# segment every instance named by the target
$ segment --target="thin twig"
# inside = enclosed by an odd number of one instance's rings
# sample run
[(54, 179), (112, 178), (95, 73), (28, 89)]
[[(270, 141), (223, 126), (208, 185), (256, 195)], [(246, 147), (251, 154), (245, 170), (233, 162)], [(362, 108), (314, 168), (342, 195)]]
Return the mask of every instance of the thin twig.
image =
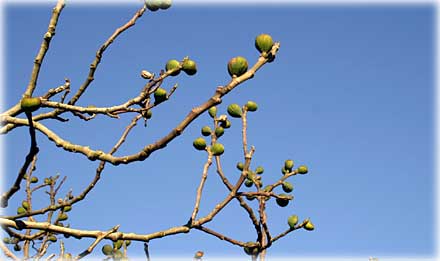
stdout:
[(84, 251), (82, 253), (75, 257), (75, 260), (78, 260), (83, 258), (93, 252), (93, 251), (97, 244), (101, 241), (107, 236), (112, 233), (116, 232), (119, 228), (121, 226), (117, 225), (105, 233), (104, 233), (100, 236), (98, 236), (94, 242)]

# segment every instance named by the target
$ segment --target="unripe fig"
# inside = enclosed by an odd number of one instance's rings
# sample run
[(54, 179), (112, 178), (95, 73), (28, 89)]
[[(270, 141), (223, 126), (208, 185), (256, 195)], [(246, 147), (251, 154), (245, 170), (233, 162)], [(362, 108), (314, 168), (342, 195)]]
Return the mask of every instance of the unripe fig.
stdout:
[(161, 88), (157, 88), (155, 92), (154, 91), (155, 104), (157, 104), (164, 101), (165, 100), (166, 100), (167, 95), (167, 91), (165, 89)]
[(41, 101), (40, 97), (26, 97), (22, 99), (20, 103), (21, 107), (22, 110), (26, 112), (31, 112), (35, 111), (41, 107)]
[(196, 74), (197, 70), (196, 64), (193, 60), (185, 59), (182, 65), (182, 70), (188, 75), (192, 75)]
[(61, 213), (59, 216), (58, 220), (61, 221), (67, 220), (68, 219), (68, 215), (65, 213)]
[(172, 0), (160, 0), (160, 3), (159, 8), (165, 10), (169, 8), (170, 6), (171, 8)]
[(291, 171), (292, 167), (293, 169), (294, 164), (293, 160), (289, 160), (291, 159), (287, 160), (286, 159), (284, 166), (285, 169)]
[(253, 181), (249, 179), (246, 179), (244, 184), (245, 184), (246, 187), (251, 187), (253, 185)]
[[(276, 202), (280, 207), (284, 207), (288, 205), (289, 204), (289, 200), (285, 198), (278, 198), (277, 197)], [(278, 195), (282, 197), (285, 196), (289, 196), (286, 194), (280, 194)]]
[(53, 235), (52, 235), (48, 237), (48, 240), (52, 242), (57, 242), (57, 238)]
[(17, 244), (15, 244), (14, 247), (14, 251), (18, 251), (16, 252), (21, 251), (21, 246)]
[(291, 229), (294, 229), (295, 226), (298, 222), (298, 217), (297, 215), (293, 215), (289, 217), (288, 220), (288, 224)]
[(71, 205), (67, 205), (63, 207), (63, 212), (67, 212), (71, 211), (72, 207)]
[(114, 249), (119, 249), (121, 248), (123, 244), (123, 240), (118, 240), (115, 242), (113, 242), (113, 245)]
[(154, 76), (153, 74), (145, 70), (142, 70), (141, 72), (141, 76), (142, 78), (147, 79), (149, 80), (153, 78)]
[(32, 178), (31, 176), (31, 181), (29, 182), (33, 183), (37, 183), (38, 182), (38, 178), (34, 176)]
[(204, 138), (200, 137), (196, 139), (195, 139), (193, 143), (193, 146), (198, 150), (204, 150), (206, 147), (206, 140), (205, 142)]
[(228, 106), (227, 111), (230, 116), (236, 118), (240, 118), (242, 116), (242, 112), (241, 107), (237, 104), (232, 104)]
[(44, 184), (49, 185), (53, 182), (52, 181), (50, 178), (44, 178)]
[(62, 260), (65, 261), (71, 261), (72, 259), (72, 254), (70, 253), (65, 253)]
[(271, 36), (267, 34), (261, 34), (257, 36), (255, 40), (255, 46), (260, 53), (266, 53), (272, 49), (273, 44), (273, 40)]
[(244, 167), (244, 164), (242, 162), (238, 162), (236, 166), (238, 170), (243, 171)]
[(29, 210), (29, 206), (30, 208), (28, 201), (24, 200), (22, 202), (22, 206), (25, 210)]
[(125, 244), (127, 248), (131, 243), (131, 240), (125, 240)]
[(215, 130), (215, 134), (217, 137), (217, 138), (221, 137), (224, 133), (224, 128), (222, 127), (217, 127)]
[(308, 169), (307, 166), (303, 165), (302, 165), (300, 166), (299, 166), (297, 170), (299, 174), (306, 174), (308, 173)]
[(308, 220), (305, 225), (304, 228), (305, 229), (309, 231), (310, 231), (314, 230), (314, 226), (312, 222), (309, 220)]
[(258, 109), (258, 105), (256, 103), (252, 101), (248, 101), (246, 104), (247, 110), (252, 112), (257, 110)]
[(238, 56), (233, 58), (228, 62), (228, 71), (231, 77), (236, 76), (240, 76), (246, 72), (248, 68), (248, 64), (247, 60), (244, 57)]
[(249, 255), (254, 256), (258, 255), (259, 251), (258, 245), (253, 242), (248, 242), (245, 244), (250, 245), (245, 247), (244, 248), (244, 252)]
[(226, 129), (231, 127), (231, 122), (228, 120), (224, 121), (223, 120), (220, 124), (220, 126)]
[(145, 119), (150, 119), (152, 116), (152, 110), (148, 110), (146, 113), (145, 117), (147, 118)]
[(224, 152), (224, 146), (220, 143), (216, 143), (212, 145), (210, 151), (211, 149), (212, 154), (215, 156), (219, 156), (223, 154)]
[(210, 136), (212, 131), (210, 127), (208, 126), (204, 126), (201, 130), (202, 135), (205, 136)]
[(19, 215), (26, 213), (26, 209), (23, 207), (18, 207), (17, 212), (18, 216)]
[(261, 166), (257, 167), (255, 172), (258, 174), (263, 174), (264, 170), (265, 169)]
[(162, 1), (158, 0), (147, 0), (146, 2), (146, 6), (149, 10), (153, 12), (158, 10), (160, 7), (160, 2)]
[[(175, 69), (180, 68), (180, 62), (176, 60), (169, 60), (166, 65), (165, 67), (166, 71), (174, 70)], [(176, 76), (180, 73), (180, 69), (179, 69), (169, 75)]]
[(111, 245), (107, 244), (103, 246), (102, 249), (102, 253), (107, 256), (109, 256), (113, 254), (112, 251), (113, 253), (113, 247)]
[(211, 117), (214, 118), (215, 118), (215, 117), (217, 113), (217, 108), (215, 106), (211, 106), (213, 107), (209, 108), (208, 112)]
[(290, 182), (284, 181), (282, 184), (282, 188), (284, 192), (289, 193), (293, 191), (293, 186)]
[(284, 175), (290, 172), (284, 168), (286, 167), (282, 167), (281, 170), (282, 174), (284, 174)]
[(8, 238), (6, 237), (2, 239), (3, 241), (3, 243), (7, 244), (11, 244), (11, 238)]

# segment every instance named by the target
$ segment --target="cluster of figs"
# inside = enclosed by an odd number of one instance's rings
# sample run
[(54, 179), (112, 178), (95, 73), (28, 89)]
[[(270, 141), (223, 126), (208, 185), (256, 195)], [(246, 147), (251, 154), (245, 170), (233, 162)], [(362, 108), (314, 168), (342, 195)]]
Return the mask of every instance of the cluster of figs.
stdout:
[(148, 0), (147, 2), (146, 0), (146, 5), (147, 9), (153, 12), (154, 12), (160, 9), (165, 10), (171, 7), (172, 1), (173, 0)]
[[(223, 135), (225, 130), (231, 127), (231, 123), (228, 119), (226, 115), (221, 115), (217, 117), (217, 107), (213, 106), (208, 110), (209, 115), (214, 119), (215, 119), (219, 122), (219, 126), (217, 126), (213, 131), (210, 126), (205, 126), (201, 128), (201, 134), (206, 137), (207, 136), (216, 137), (216, 140)], [(221, 156), (224, 152), (224, 145), (218, 142), (213, 143), (210, 147), (207, 147), (207, 141), (202, 137), (198, 137), (193, 141), (193, 145), (196, 150), (204, 150), (209, 149), (213, 156)], [(243, 114), (243, 110), (250, 111), (257, 111), (258, 105), (253, 101), (249, 101), (242, 107), (237, 104), (230, 104), (227, 109), (227, 113), (233, 118), (241, 118)]]
[(106, 244), (103, 246), (101, 250), (104, 255), (115, 260), (128, 260), (124, 255), (121, 249), (123, 246), (124, 244), (126, 248), (127, 247), (131, 244), (131, 240), (116, 240), (118, 241), (113, 241), (113, 243), (112, 245), (108, 244)]

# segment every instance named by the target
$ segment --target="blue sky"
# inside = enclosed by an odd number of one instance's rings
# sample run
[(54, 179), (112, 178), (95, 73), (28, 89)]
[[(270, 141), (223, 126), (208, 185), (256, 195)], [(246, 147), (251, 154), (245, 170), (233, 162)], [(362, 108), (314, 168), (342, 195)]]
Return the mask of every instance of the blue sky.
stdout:
[[(250, 80), (225, 97), (219, 109), (225, 113), (228, 104), (255, 100), (260, 110), (249, 115), (249, 143), (257, 147), (252, 166), (264, 166), (263, 180), (268, 184), (279, 178), (281, 165), (288, 158), (309, 166), (310, 174), (291, 178), (295, 199), (287, 208), (279, 208), (272, 199), (268, 204), (268, 221), (273, 235), (287, 229), (286, 218), (295, 213), (302, 219), (310, 217), (317, 228), (312, 232), (300, 230), (278, 241), (269, 249), (268, 256), (431, 256), (435, 253), (434, 231), (434, 31), (435, 7), (431, 5), (327, 6), (314, 5), (204, 6), (175, 4), (170, 10), (146, 14), (108, 49), (96, 74), (96, 79), (78, 104), (102, 106), (119, 103), (137, 95), (144, 82), (139, 73), (143, 68), (157, 73), (169, 59), (181, 59), (188, 55), (197, 62), (199, 70), (194, 78), (183, 74), (166, 80), (165, 87), (180, 83), (173, 99), (156, 109), (148, 128), (138, 125), (118, 155), (132, 154), (176, 125), (193, 107), (202, 103), (214, 93), (216, 87), (230, 81), (225, 64), (236, 55), (245, 56), (252, 65), (259, 56), (253, 45), (257, 34), (268, 33), (282, 45), (275, 62), (266, 65)], [(123, 232), (149, 233), (186, 223), (191, 214), (196, 190), (206, 156), (192, 148), (192, 141), (200, 135), (200, 128), (211, 123), (209, 116), (204, 114), (192, 123), (181, 136), (143, 162), (117, 167), (107, 165), (100, 183), (87, 199), (76, 205), (70, 215), (71, 226), (80, 229), (108, 229), (119, 223)], [(74, 90), (82, 83), (97, 49), (112, 32), (131, 17), (138, 6), (99, 7), (67, 5), (61, 16), (56, 35), (44, 62), (35, 95), (40, 95), (70, 79)], [(5, 9), (6, 81), (6, 107), (16, 103), (27, 85), (33, 61), (48, 23), (51, 6), (7, 5)], [(57, 148), (42, 135), (37, 135), (40, 148), (37, 177), (59, 174), (69, 176), (63, 190), (81, 191), (93, 177), (97, 162), (89, 162), (81, 155), (72, 155)], [(102, 117), (86, 123), (67, 115), (71, 120), (66, 124), (51, 120), (44, 123), (69, 141), (108, 151), (132, 117), (126, 116), (119, 120)], [(149, 244), (152, 256), (174, 255), (191, 257), (198, 249), (210, 256), (245, 254), (239, 248), (197, 231), (153, 241)], [(252, 241), (256, 237), (246, 214), (233, 202), (207, 226), (242, 241)], [(6, 136), (5, 185), (11, 184), (28, 148), (29, 140), (27, 128), (18, 128)], [(233, 119), (232, 126), (221, 139), (226, 148), (223, 165), (229, 179), (239, 176), (234, 164), (242, 160), (240, 122)], [(200, 215), (207, 214), (228, 192), (212, 167), (202, 202)], [(74, 241), (65, 243), (68, 251), (79, 253), (93, 241)], [(129, 250), (134, 256), (143, 254), (142, 243), (136, 243)], [(15, 206), (24, 198), (21, 194), (14, 196)], [(42, 207), (46, 200), (43, 195), (37, 198)]]

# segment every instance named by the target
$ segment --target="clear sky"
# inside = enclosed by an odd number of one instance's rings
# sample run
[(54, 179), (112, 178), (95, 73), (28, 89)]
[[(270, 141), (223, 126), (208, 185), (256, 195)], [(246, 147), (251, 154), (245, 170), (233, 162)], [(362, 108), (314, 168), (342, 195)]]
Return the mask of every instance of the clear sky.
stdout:
[[(281, 176), (280, 169), (286, 158), (309, 166), (310, 174), (292, 177), (295, 200), (285, 208), (278, 207), (273, 199), (267, 203), (268, 221), (273, 235), (287, 229), (287, 217), (295, 213), (302, 219), (310, 217), (316, 228), (313, 232), (297, 231), (278, 241), (269, 249), (268, 256), (431, 256), (435, 253), (434, 231), (434, 32), (435, 7), (431, 5), (328, 6), (316, 5), (202, 6), (176, 4), (166, 11), (148, 12), (130, 29), (114, 42), (104, 56), (93, 83), (77, 105), (116, 105), (137, 94), (145, 81), (138, 74), (143, 69), (158, 73), (169, 59), (181, 59), (187, 55), (196, 61), (199, 70), (194, 78), (181, 73), (178, 77), (168, 78), (164, 85), (168, 88), (177, 82), (180, 86), (171, 100), (156, 109), (147, 129), (138, 124), (118, 155), (132, 154), (170, 130), (195, 106), (201, 104), (214, 93), (216, 87), (230, 81), (225, 64), (236, 55), (245, 56), (252, 65), (259, 56), (253, 44), (256, 35), (269, 32), (282, 45), (275, 62), (266, 65), (250, 80), (225, 97), (219, 109), (224, 113), (228, 104), (255, 100), (259, 105), (258, 111), (249, 115), (249, 143), (257, 147), (252, 166), (264, 166), (263, 180), (268, 184)], [(71, 228), (106, 230), (120, 223), (122, 232), (149, 233), (186, 223), (190, 217), (206, 154), (193, 150), (192, 141), (200, 135), (200, 128), (211, 123), (209, 116), (204, 114), (192, 123), (181, 136), (143, 162), (115, 167), (107, 165), (101, 181), (85, 200), (77, 204), (70, 213)], [(137, 9), (136, 5), (107, 7), (67, 5), (61, 16), (57, 31), (43, 65), (35, 95), (42, 95), (49, 89), (63, 84), (65, 76), (70, 79), (75, 91), (84, 80), (97, 49), (115, 29), (127, 21)], [(5, 9), (6, 81), (6, 107), (16, 104), (27, 85), (35, 56), (47, 27), (52, 6), (7, 5)], [(93, 178), (98, 162), (90, 162), (82, 155), (64, 152), (39, 133), (37, 137), (41, 150), (35, 175), (41, 178), (58, 173), (68, 177), (63, 192), (71, 188), (78, 193)], [(66, 140), (106, 151), (111, 148), (132, 117), (125, 116), (118, 120), (100, 116), (88, 123), (66, 114), (70, 121), (66, 123), (51, 120), (44, 122)], [(198, 231), (151, 241), (151, 257), (168, 255), (192, 257), (196, 250), (205, 250), (206, 256), (243, 255), (242, 249)], [(207, 226), (241, 241), (255, 241), (255, 232), (245, 213), (234, 201)], [(30, 146), (27, 128), (17, 128), (6, 136), (5, 185), (10, 186)], [(223, 158), (224, 169), (231, 180), (239, 176), (234, 164), (242, 159), (240, 123), (233, 119), (232, 126), (221, 139), (226, 148)], [(212, 167), (205, 189), (200, 215), (206, 214), (228, 193)], [(66, 241), (66, 250), (78, 254), (90, 244), (92, 240)], [(129, 247), (129, 255), (143, 255), (141, 242)], [(10, 204), (17, 207), (24, 194), (16, 194)], [(36, 200), (41, 207), (48, 201), (42, 194)], [(16, 212), (12, 206), (7, 212)]]

